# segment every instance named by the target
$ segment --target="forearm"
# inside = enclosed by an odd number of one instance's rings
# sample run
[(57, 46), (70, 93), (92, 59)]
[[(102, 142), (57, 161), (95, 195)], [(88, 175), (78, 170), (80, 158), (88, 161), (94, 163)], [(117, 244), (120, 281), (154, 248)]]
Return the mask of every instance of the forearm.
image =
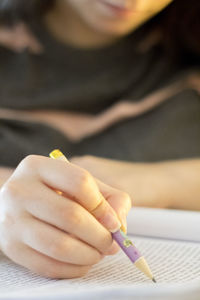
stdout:
[(76, 157), (70, 160), (73, 162), (88, 170), (94, 176), (104, 182), (112, 186), (127, 192), (131, 198), (134, 206), (159, 207), (198, 210), (200, 210), (200, 159), (176, 160), (172, 161), (149, 163), (141, 163), (127, 162), (90, 156), (85, 156), (83, 157)]
[(13, 173), (14, 169), (5, 167), (0, 167), (0, 189), (1, 187), (7, 180), (11, 175)]
[(187, 159), (189, 160), (184, 160), (168, 162), (161, 164), (161, 167), (164, 171), (168, 179), (165, 186), (166, 190), (165, 194), (166, 194), (168, 200), (171, 208), (177, 208), (195, 210), (200, 210), (200, 159)]
[(164, 207), (181, 209), (200, 210), (200, 159), (190, 159), (186, 160), (181, 160), (164, 162), (154, 163), (132, 163), (132, 176), (127, 176), (128, 180), (122, 181), (121, 188), (130, 193), (133, 200), (133, 204), (138, 205), (157, 207)]

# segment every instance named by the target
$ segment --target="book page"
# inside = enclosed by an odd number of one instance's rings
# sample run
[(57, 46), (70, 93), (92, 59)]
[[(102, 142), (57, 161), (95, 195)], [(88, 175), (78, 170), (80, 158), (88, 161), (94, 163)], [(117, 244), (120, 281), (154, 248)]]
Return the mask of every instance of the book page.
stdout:
[(148, 291), (148, 295), (155, 292), (155, 288), (157, 294), (160, 289), (160, 294), (170, 290), (165, 287), (173, 285), (182, 292), (189, 282), (200, 280), (200, 244), (198, 243), (156, 239), (144, 237), (138, 237), (130, 236), (136, 246), (145, 257), (150, 266), (157, 281), (157, 285), (143, 275), (130, 261), (125, 254), (121, 251), (114, 256), (108, 256), (90, 270), (88, 274), (81, 278), (65, 280), (52, 280), (41, 277), (30, 272), (22, 267), (18, 266), (2, 255), (0, 257), (0, 293), (1, 297), (10, 296), (19, 296), (21, 300), (23, 295), (27, 299), (33, 296), (55, 296), (57, 300), (58, 295), (65, 295), (65, 299), (73, 299), (72, 297), (78, 294), (83, 296), (87, 296), (93, 291), (98, 291), (98, 296), (106, 291), (112, 295), (119, 289), (125, 292), (129, 291), (133, 294), (140, 289), (140, 294)]

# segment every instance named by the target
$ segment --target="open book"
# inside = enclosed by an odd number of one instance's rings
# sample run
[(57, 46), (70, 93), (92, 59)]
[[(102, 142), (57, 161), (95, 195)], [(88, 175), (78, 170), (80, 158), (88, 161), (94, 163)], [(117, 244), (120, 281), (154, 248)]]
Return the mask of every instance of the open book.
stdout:
[(0, 253), (0, 299), (53, 299), (58, 300), (65, 299), (137, 299), (143, 300), (147, 299), (156, 300), (177, 299), (200, 300), (200, 212), (195, 212), (161, 209), (139, 208), (133, 208), (129, 214), (128, 219), (128, 234), (138, 249), (145, 257), (152, 270), (157, 281), (156, 284), (152, 282), (141, 273), (136, 268), (122, 251), (114, 256), (109, 256), (93, 267), (85, 277), (76, 279), (64, 280), (52, 280), (40, 277), (21, 267), (16, 265)]

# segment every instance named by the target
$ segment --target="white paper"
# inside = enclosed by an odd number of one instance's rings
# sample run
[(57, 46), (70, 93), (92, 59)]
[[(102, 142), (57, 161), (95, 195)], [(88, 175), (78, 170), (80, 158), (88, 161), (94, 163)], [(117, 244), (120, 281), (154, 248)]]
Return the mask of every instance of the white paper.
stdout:
[(200, 296), (200, 243), (181, 241), (168, 240), (155, 238), (141, 237), (131, 235), (131, 239), (147, 260), (158, 283), (156, 284), (152, 282), (136, 269), (124, 253), (121, 250), (117, 255), (107, 257), (98, 264), (94, 266), (85, 277), (76, 279), (64, 280), (51, 280), (38, 276), (15, 264), (1, 254), (0, 258), (0, 299), (74, 299), (114, 299), (131, 299), (132, 295), (136, 299), (160, 299), (176, 299), (181, 295), (180, 299), (199, 300)]
[(179, 240), (193, 241), (200, 242), (200, 212), (189, 211), (166, 209), (142, 208), (137, 207), (130, 210), (128, 217), (128, 233), (137, 235), (157, 237), (161, 238), (165, 238)]

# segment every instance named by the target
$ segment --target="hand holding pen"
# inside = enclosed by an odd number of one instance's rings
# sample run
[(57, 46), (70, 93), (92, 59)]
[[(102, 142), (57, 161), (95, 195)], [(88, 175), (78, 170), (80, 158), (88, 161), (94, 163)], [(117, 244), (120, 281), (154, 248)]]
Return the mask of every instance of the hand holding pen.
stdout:
[[(110, 232), (119, 229), (120, 225), (119, 218), (122, 222), (131, 206), (129, 197), (124, 193), (108, 186), (98, 181), (98, 185), (94, 178), (88, 172), (74, 164), (52, 159), (47, 157), (35, 155), (32, 155), (25, 158), (18, 166), (10, 178), (2, 187), (0, 193), (0, 248), (10, 259), (34, 272), (47, 277), (56, 278), (70, 278), (84, 276), (92, 266), (100, 261), (105, 255), (114, 254), (119, 250), (119, 246), (113, 240)], [(56, 192), (61, 191), (62, 195)]]
[[(121, 227), (116, 230), (110, 230), (112, 234), (113, 240), (115, 240), (124, 252), (129, 258), (134, 265), (142, 272), (154, 282), (156, 282), (156, 281), (144, 257), (143, 257), (135, 246), (125, 233), (124, 230), (126, 231), (126, 229), (123, 224)], [(69, 162), (62, 152), (60, 150), (56, 149), (50, 153), (50, 157), (54, 159), (57, 159), (62, 161)], [(96, 207), (98, 208), (102, 205), (106, 205), (102, 202)], [(62, 192), (58, 191), (59, 194), (62, 194)], [(91, 212), (95, 215), (94, 211), (91, 211)], [(95, 211), (96, 213), (96, 208)]]

